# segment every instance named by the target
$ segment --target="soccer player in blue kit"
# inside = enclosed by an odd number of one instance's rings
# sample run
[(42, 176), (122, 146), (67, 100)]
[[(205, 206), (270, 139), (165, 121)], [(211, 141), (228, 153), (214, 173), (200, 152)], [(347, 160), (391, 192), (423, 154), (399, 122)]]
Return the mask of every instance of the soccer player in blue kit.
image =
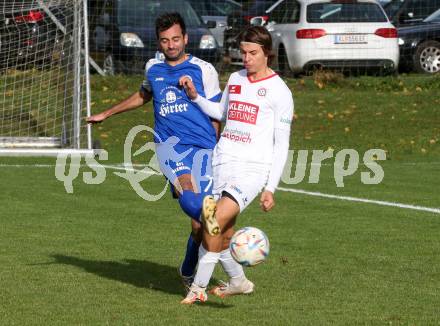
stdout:
[(138, 108), (152, 99), (154, 108), (156, 153), (162, 171), (171, 184), (175, 195), (179, 198), (179, 203), (183, 211), (191, 217), (192, 232), (188, 240), (186, 254), (179, 272), (186, 287), (190, 287), (198, 260), (198, 251), (202, 236), (200, 217), (203, 199), (212, 189), (209, 177), (211, 165), (211, 153), (217, 141), (216, 128), (220, 128), (217, 122), (213, 121), (192, 102), (179, 84), (179, 78), (183, 75), (191, 78), (199, 94), (212, 101), (219, 101), (221, 97), (217, 72), (213, 65), (184, 52), (188, 41), (185, 24), (181, 16), (177, 13), (165, 13), (156, 19), (156, 33), (159, 47), (165, 58), (163, 61), (158, 58), (149, 60), (145, 69), (145, 78), (139, 90), (126, 99), (103, 112), (89, 117), (86, 122), (93, 123), (99, 123), (113, 115)]

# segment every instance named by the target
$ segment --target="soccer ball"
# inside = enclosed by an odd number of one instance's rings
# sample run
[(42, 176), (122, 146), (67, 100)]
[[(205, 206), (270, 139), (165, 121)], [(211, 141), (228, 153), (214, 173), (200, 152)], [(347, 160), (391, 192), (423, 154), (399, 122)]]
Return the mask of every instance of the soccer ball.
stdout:
[(236, 232), (232, 237), (230, 243), (229, 248), (232, 256), (236, 261), (242, 265), (247, 266), (254, 266), (264, 261), (269, 253), (269, 241), (267, 237), (264, 232), (257, 228), (253, 227), (244, 227)]

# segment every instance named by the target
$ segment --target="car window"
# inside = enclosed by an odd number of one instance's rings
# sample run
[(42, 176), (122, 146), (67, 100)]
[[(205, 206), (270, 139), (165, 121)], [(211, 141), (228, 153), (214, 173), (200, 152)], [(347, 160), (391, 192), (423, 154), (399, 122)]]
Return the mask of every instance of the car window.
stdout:
[(240, 10), (242, 6), (238, 3), (234, 1), (210, 1), (209, 4), (208, 9), (210, 13), (210, 15), (215, 16), (225, 16), (229, 15), (234, 12)]
[(287, 1), (284, 1), (281, 3), (275, 8), (273, 10), (270, 14), (270, 21), (273, 21), (280, 24), (285, 22), (285, 19), (287, 7)]
[(197, 13), (197, 14), (201, 16), (210, 15), (207, 7), (206, 1), (196, 0), (188, 0), (191, 5)]
[(189, 0), (189, 2), (195, 11), (201, 16), (227, 16), (236, 11), (241, 10), (241, 4), (233, 0)]
[(301, 7), (299, 2), (295, 1), (288, 1), (288, 8), (286, 19), (286, 23), (298, 23), (300, 19), (300, 11)]
[(344, 1), (338, 2), (333, 1), (330, 3), (315, 3), (308, 5), (306, 14), (308, 23), (330, 23), (353, 22), (385, 22), (388, 20), (378, 4), (372, 3), (348, 2)]
[(155, 19), (160, 15), (166, 12), (179, 12), (184, 20), (187, 27), (196, 27), (201, 25), (201, 22), (197, 14), (188, 2), (177, 0), (146, 1), (144, 0), (118, 0), (118, 12), (117, 16), (118, 22), (121, 26), (146, 27), (154, 28), (155, 24)]
[(415, 21), (421, 21), (435, 11), (440, 8), (440, 0), (411, 0), (404, 8), (401, 14), (403, 20), (408, 22)]
[(248, 0), (243, 3), (243, 10), (248, 13), (261, 15), (274, 4), (277, 0)]
[(384, 5), (384, 7), (383, 7), (387, 15), (391, 18), (395, 16), (398, 11), (402, 6), (404, 2), (404, 0), (393, 0)]
[(270, 15), (270, 21), (273, 21), (279, 24), (295, 23), (299, 23), (300, 5), (297, 1), (293, 0), (287, 0), (280, 3), (273, 11)]
[(203, 1), (199, 0), (190, 0), (189, 2), (197, 13), (201, 16), (227, 16), (236, 11), (241, 10), (241, 4), (233, 0), (207, 0)]
[(432, 22), (439, 23), (440, 21), (440, 7), (439, 10), (438, 10), (425, 19), (426, 22)]

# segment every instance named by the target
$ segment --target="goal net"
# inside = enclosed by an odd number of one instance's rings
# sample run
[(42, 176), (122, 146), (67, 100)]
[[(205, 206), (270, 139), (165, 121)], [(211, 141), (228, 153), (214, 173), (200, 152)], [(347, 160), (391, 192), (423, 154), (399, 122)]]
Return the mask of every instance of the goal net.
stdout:
[(91, 141), (90, 128), (85, 122), (85, 117), (89, 115), (90, 99), (88, 65), (87, 9), (83, 0), (5, 0), (0, 7), (0, 155), (55, 155), (60, 152), (91, 152)]

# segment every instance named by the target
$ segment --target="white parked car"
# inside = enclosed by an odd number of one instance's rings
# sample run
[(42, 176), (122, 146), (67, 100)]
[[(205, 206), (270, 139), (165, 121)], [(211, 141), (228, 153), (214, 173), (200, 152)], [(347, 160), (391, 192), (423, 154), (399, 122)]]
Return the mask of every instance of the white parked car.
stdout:
[(291, 71), (297, 73), (318, 68), (359, 69), (373, 68), (385, 72), (392, 72), (397, 69), (399, 57), (399, 49), (396, 29), (389, 21), (378, 1), (370, 0), (286, 0), (278, 6), (271, 16), (271, 20), (265, 27), (271, 32), (273, 39), (273, 46), (276, 57), (276, 64), (280, 72), (287, 73)]

